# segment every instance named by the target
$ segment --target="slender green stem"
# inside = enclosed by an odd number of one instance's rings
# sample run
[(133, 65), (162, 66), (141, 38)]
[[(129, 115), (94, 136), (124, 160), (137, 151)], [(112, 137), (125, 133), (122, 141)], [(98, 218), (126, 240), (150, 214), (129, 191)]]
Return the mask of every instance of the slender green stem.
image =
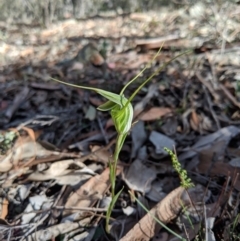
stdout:
[(112, 199), (109, 205), (106, 215), (106, 230), (109, 234), (109, 226), (110, 216), (117, 200), (123, 189), (123, 188), (117, 193), (115, 193), (116, 176), (117, 168), (117, 164), (119, 156), (119, 154), (121, 150), (125, 139), (127, 135), (127, 133), (125, 134), (118, 134), (116, 141), (115, 150), (114, 149), (113, 160), (109, 162), (110, 175), (111, 189), (111, 193)]
[(95, 91), (99, 90), (99, 89), (91, 87), (84, 86), (72, 84), (72, 83), (65, 82), (54, 78), (50, 78), (53, 80), (60, 83), (70, 86), (77, 88), (85, 89), (90, 90), (94, 90)]
[(156, 54), (155, 55), (154, 57), (142, 70), (132, 79), (124, 86), (120, 93), (120, 95), (124, 95), (123, 94), (127, 87), (137, 79), (146, 69), (150, 67), (153, 62), (159, 54), (162, 48), (164, 43), (163, 43)]
[(170, 63), (174, 60), (183, 55), (187, 54), (191, 52), (191, 50), (189, 51), (187, 51), (176, 56), (170, 60), (168, 61), (157, 69), (154, 73), (141, 84), (134, 92), (130, 97), (127, 102), (124, 106), (125, 109), (126, 107), (133, 99), (136, 95), (142, 88), (145, 85), (156, 75)]
[(115, 151), (114, 152), (113, 156), (113, 160), (112, 164), (109, 165), (112, 165), (112, 170), (114, 174), (113, 176), (113, 180), (111, 180), (112, 188), (112, 194), (116, 193), (115, 192), (115, 182), (116, 178), (117, 164), (119, 156), (119, 154), (121, 150), (127, 135), (128, 134), (118, 134), (116, 141)]

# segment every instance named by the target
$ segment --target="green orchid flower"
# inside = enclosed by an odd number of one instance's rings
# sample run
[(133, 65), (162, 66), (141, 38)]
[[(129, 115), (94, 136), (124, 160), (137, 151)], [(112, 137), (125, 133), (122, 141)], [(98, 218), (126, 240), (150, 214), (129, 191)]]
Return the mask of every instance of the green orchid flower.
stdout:
[(70, 86), (83, 89), (90, 90), (94, 91), (102, 96), (108, 100), (108, 101), (96, 108), (101, 111), (110, 111), (111, 117), (113, 121), (117, 134), (115, 150), (113, 156), (113, 161), (109, 161), (110, 176), (111, 188), (112, 200), (109, 206), (106, 216), (106, 230), (109, 231), (108, 226), (109, 221), (111, 213), (116, 202), (122, 190), (115, 194), (116, 171), (117, 167), (117, 163), (119, 155), (125, 140), (131, 128), (134, 114), (133, 107), (131, 103), (133, 99), (145, 84), (146, 84), (156, 75), (171, 62), (177, 58), (189, 52), (186, 52), (178, 55), (160, 67), (147, 79), (140, 85), (128, 99), (124, 96), (124, 92), (128, 86), (136, 80), (152, 63), (156, 58), (160, 52), (161, 47), (150, 63), (148, 63), (144, 69), (135, 77), (126, 84), (121, 91), (120, 94), (110, 92), (100, 89), (91, 87), (75, 85), (70, 83), (68, 83), (52, 78), (51, 79), (57, 82)]

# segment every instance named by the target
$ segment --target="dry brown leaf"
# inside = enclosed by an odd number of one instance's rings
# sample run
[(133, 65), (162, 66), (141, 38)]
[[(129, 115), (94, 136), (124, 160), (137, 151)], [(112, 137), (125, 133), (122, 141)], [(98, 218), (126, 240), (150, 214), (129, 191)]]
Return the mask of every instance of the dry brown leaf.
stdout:
[(191, 114), (191, 118), (190, 122), (191, 124), (193, 129), (196, 130), (197, 130), (197, 128), (199, 124), (199, 119), (197, 114), (195, 110), (193, 110)]
[(23, 127), (20, 128), (24, 130), (25, 130), (30, 138), (34, 141), (36, 141), (36, 137), (35, 132), (31, 129), (23, 126)]
[(203, 113), (197, 114), (195, 110), (191, 112), (191, 115), (190, 124), (193, 129), (194, 130), (199, 132), (202, 133), (207, 130), (210, 130), (212, 127), (212, 123), (209, 117), (208, 117)]
[[(103, 172), (102, 171), (101, 175), (96, 175), (90, 179), (71, 195), (67, 201), (65, 205), (66, 208), (72, 208), (74, 207), (79, 208), (90, 207), (94, 205), (95, 203), (103, 198), (103, 196), (108, 189), (110, 184), (109, 177), (109, 168), (108, 168)], [(78, 220), (81, 216), (84, 213), (80, 211), (75, 215), (74, 220)], [(65, 216), (73, 212), (74, 211), (68, 210), (67, 210), (63, 212)], [(122, 171), (122, 167), (118, 167), (117, 172), (117, 176)]]
[(81, 181), (88, 179), (93, 175), (95, 174), (92, 170), (88, 168), (85, 164), (79, 161), (73, 160), (63, 160), (52, 163), (50, 166), (47, 170), (43, 171), (42, 170), (33, 172), (33, 173), (28, 176), (27, 180), (38, 181), (43, 181), (53, 179), (55, 179), (58, 184), (63, 185), (75, 185), (79, 183)]
[(96, 146), (90, 146), (90, 147), (92, 154), (91, 156), (90, 154), (89, 160), (99, 161), (104, 163), (106, 165), (109, 163), (109, 159), (112, 154), (107, 150), (103, 148), (99, 147), (101, 146), (94, 145)]
[[(26, 137), (19, 137), (16, 141), (13, 147), (8, 151), (6, 155), (0, 156), (0, 172), (6, 172), (12, 169), (12, 167), (18, 167), (22, 165), (22, 167), (26, 166), (30, 164), (30, 162), (34, 162), (36, 158), (40, 159), (42, 156), (42, 158), (46, 158), (49, 156), (54, 155), (59, 156), (61, 152), (51, 151), (47, 150), (43, 147), (37, 142), (32, 139), (32, 138), (28, 136)], [(22, 161), (22, 163), (19, 162)]]
[(197, 187), (191, 188), (186, 191), (183, 187), (179, 187), (174, 190), (170, 193), (144, 216), (121, 240), (119, 241), (136, 241), (134, 240), (148, 241), (161, 230), (161, 226), (155, 221), (152, 216), (155, 216), (161, 222), (165, 224), (169, 223), (171, 220), (175, 219), (182, 209), (188, 207), (193, 204), (201, 203), (203, 201), (206, 194), (205, 192), (205, 188), (199, 185)]
[[(79, 232), (81, 232), (85, 230), (84, 226), (88, 226), (91, 221), (92, 217), (87, 217), (78, 222), (70, 222), (62, 223), (48, 227), (48, 228), (35, 231), (25, 239), (28, 240), (55, 240), (56, 237), (60, 235), (65, 235), (63, 234), (68, 233), (77, 229), (78, 229)], [(75, 237), (74, 240), (76, 240)]]
[(8, 214), (8, 209), (9, 201), (5, 198), (1, 198), (1, 205), (0, 209), (1, 209), (0, 219), (5, 219)]
[(140, 120), (145, 121), (151, 121), (156, 120), (168, 114), (172, 113), (172, 110), (170, 108), (158, 107), (153, 107), (148, 111), (144, 113), (144, 114), (140, 116)]
[[(176, 218), (177, 214), (178, 214), (182, 207), (179, 201), (182, 200), (179, 198), (183, 195), (184, 191), (184, 188), (180, 187), (174, 190), (168, 195), (158, 204), (153, 208), (124, 236), (120, 241), (134, 241), (136, 240), (147, 241), (149, 240), (160, 231), (161, 227), (160, 226), (155, 220), (152, 216), (154, 216), (158, 218), (164, 223), (171, 221), (171, 219)], [(178, 206), (171, 210), (171, 206), (172, 208), (174, 204)], [(180, 204), (174, 203), (174, 201), (176, 202), (177, 199), (179, 203)], [(170, 211), (168, 214), (166, 210)]]

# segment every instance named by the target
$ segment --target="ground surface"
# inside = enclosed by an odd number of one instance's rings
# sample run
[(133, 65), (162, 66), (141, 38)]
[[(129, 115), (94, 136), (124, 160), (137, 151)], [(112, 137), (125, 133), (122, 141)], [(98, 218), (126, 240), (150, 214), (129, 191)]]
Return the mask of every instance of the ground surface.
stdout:
[[(123, 16), (94, 18), (80, 21), (68, 20), (54, 24), (47, 29), (16, 24), (2, 30), (2, 39), (0, 43), (0, 127), (2, 131), (0, 137), (0, 199), (0, 230), (1, 240), (151, 240), (180, 240), (180, 236), (188, 240), (239, 240), (239, 199), (240, 181), (239, 177), (240, 159), (239, 145), (240, 129), (240, 67), (240, 6), (235, 4), (211, 5), (198, 3), (177, 9), (163, 8), (157, 12), (137, 13)], [(110, 197), (108, 161), (113, 152), (116, 135), (109, 113), (97, 111), (96, 107), (106, 100), (92, 91), (73, 88), (54, 82), (51, 77), (67, 82), (100, 88), (118, 93), (126, 83), (139, 73), (144, 66), (151, 61), (164, 42), (162, 51), (149, 67), (127, 90), (125, 94), (128, 98), (140, 84), (162, 65), (181, 52), (192, 50), (170, 63), (143, 88), (133, 101), (136, 122), (127, 138), (119, 158), (117, 190), (124, 188), (112, 214), (110, 235), (105, 232), (105, 216)], [(179, 161), (195, 185), (187, 191), (180, 187), (180, 179), (163, 147), (167, 147), (177, 153)], [(170, 232), (158, 225), (151, 215), (147, 215), (139, 203), (134, 200), (130, 193), (134, 194), (159, 220), (179, 235), (176, 239)]]

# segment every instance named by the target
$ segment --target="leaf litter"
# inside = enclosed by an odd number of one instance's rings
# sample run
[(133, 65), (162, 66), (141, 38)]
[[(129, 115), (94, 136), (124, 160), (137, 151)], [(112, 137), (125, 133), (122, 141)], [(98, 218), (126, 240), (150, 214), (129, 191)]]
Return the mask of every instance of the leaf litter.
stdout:
[[(103, 18), (84, 20), (78, 22), (68, 20), (55, 24), (49, 29), (36, 29), (28, 34), (22, 34), (20, 30), (9, 34), (1, 45), (1, 54), (0, 101), (0, 196), (1, 240), (151, 240), (178, 240), (171, 233), (159, 225), (157, 220), (170, 227), (181, 237), (190, 240), (204, 239), (209, 240), (238, 240), (239, 223), (238, 216), (239, 208), (238, 193), (240, 189), (239, 170), (239, 139), (240, 133), (239, 96), (239, 21), (236, 14), (240, 6), (230, 2), (227, 9), (224, 3), (221, 8), (216, 3), (210, 7), (208, 2), (188, 4), (188, 9), (181, 8), (168, 11), (163, 7), (160, 14), (135, 13), (125, 17), (117, 17), (110, 21)], [(105, 213), (110, 202), (110, 187), (108, 162), (113, 152), (114, 141), (116, 136), (108, 114), (98, 112), (94, 108), (105, 101), (92, 92), (70, 88), (51, 82), (49, 77), (60, 78), (68, 82), (105, 89), (116, 93), (149, 62), (164, 41), (164, 48), (160, 55), (129, 89), (128, 95), (162, 63), (172, 58), (177, 51), (193, 48), (194, 53), (176, 60), (154, 78), (148, 86), (143, 88), (133, 101), (135, 122), (120, 155), (118, 169), (117, 190), (124, 189), (114, 208), (111, 220), (111, 235), (106, 234), (104, 230)], [(181, 187), (179, 178), (172, 166), (170, 158), (163, 149), (165, 147), (175, 151), (182, 166), (196, 185), (186, 191)], [(135, 200), (132, 194), (149, 209), (149, 213)], [(221, 19), (221, 11), (226, 11), (227, 20)], [(20, 46), (16, 41), (17, 37), (27, 44)], [(103, 37), (108, 47), (103, 49)]]

